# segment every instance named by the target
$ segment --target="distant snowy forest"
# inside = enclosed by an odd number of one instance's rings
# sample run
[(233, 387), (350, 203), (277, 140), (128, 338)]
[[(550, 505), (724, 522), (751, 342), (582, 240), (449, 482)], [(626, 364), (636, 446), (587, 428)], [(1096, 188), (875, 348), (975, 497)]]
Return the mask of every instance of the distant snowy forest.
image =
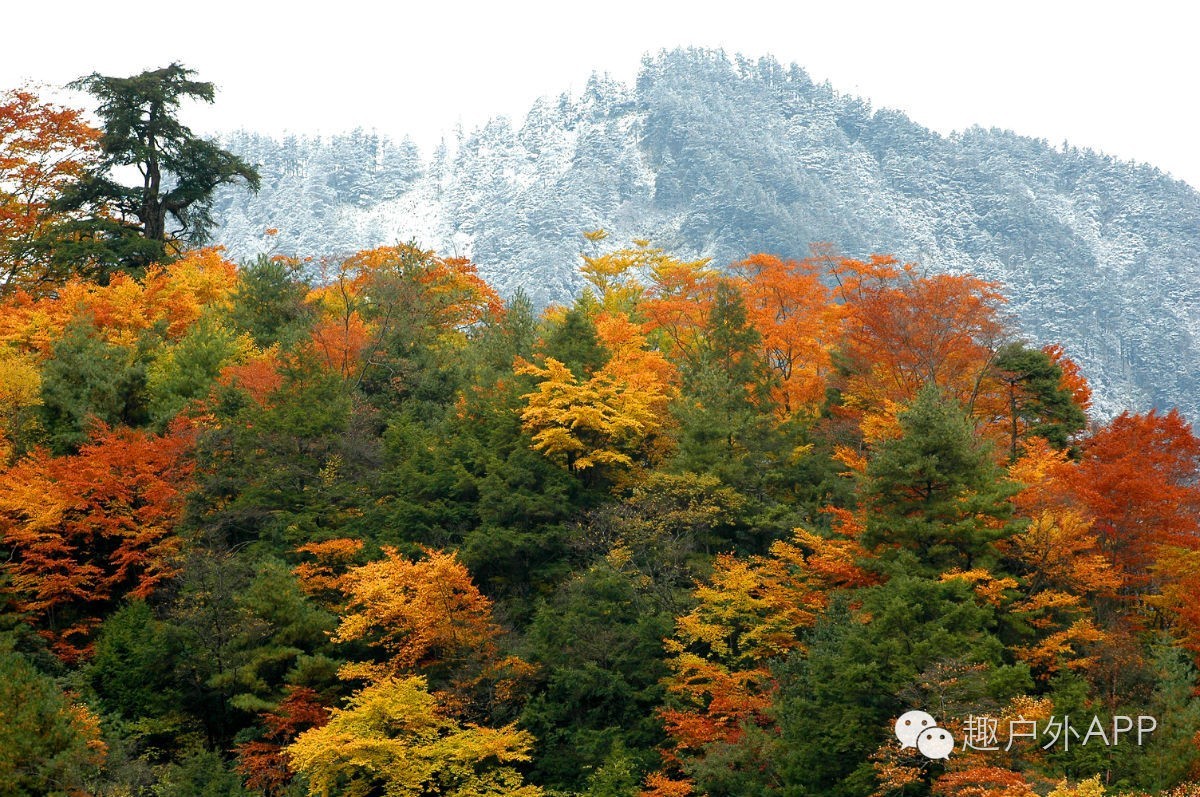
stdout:
[(567, 300), (583, 286), (578, 271), (583, 231), (604, 227), (618, 242), (643, 237), (681, 256), (705, 255), (724, 265), (759, 251), (803, 258), (812, 242), (828, 242), (849, 257), (884, 251), (918, 263), (930, 273), (973, 273), (1002, 283), (1020, 328), (1032, 342), (1062, 341), (1094, 382), (1100, 416), (1131, 408), (1179, 405), (1194, 417), (1200, 409), (1198, 328), (1200, 317), (1200, 193), (1151, 167), (997, 130), (973, 129), (944, 138), (900, 114), (812, 81), (802, 69), (768, 59), (751, 61), (705, 50), (681, 50), (646, 59), (635, 86), (594, 76), (580, 95), (540, 99), (517, 126), (504, 117), (451, 137), (425, 159), (414, 144), (359, 130), (342, 135), (275, 139), (247, 131), (228, 136), (222, 144), (260, 166), (264, 188), (256, 195), (229, 189), (216, 201), (217, 241), (239, 259), (267, 251), (320, 257), (406, 240), (476, 260), (484, 277), (508, 296), (520, 288), (538, 305)]

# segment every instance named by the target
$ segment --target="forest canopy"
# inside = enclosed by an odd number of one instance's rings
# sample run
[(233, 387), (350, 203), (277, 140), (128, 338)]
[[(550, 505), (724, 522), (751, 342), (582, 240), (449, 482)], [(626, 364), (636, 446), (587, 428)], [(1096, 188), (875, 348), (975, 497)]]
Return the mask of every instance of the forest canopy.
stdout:
[[(119, 261), (85, 248), (51, 258), (32, 244), (45, 228), (84, 217), (56, 199), (103, 161), (102, 135), (77, 116), (17, 91), (0, 105), (0, 361), (0, 782), (16, 794), (763, 796), (1193, 794), (1200, 788), (1200, 612), (1200, 439), (1176, 410), (1090, 419), (1088, 382), (1060, 346), (1032, 347), (1008, 328), (999, 287), (968, 275), (931, 275), (884, 254), (856, 260), (820, 243), (800, 261), (755, 252), (732, 264), (680, 258), (643, 240), (614, 246), (600, 229), (581, 235), (583, 293), (538, 313), (522, 294), (501, 298), (470, 262), (404, 243), (319, 261), (276, 255), (238, 264), (178, 237), (147, 260)], [(897, 743), (892, 723), (911, 708), (926, 709), (962, 744), (980, 715), (1044, 724), (1065, 717), (1155, 717), (1145, 744), (965, 747), (938, 761)], [(23, 174), (37, 175), (38, 190), (16, 189)], [(42, 139), (41, 154), (10, 142)]]

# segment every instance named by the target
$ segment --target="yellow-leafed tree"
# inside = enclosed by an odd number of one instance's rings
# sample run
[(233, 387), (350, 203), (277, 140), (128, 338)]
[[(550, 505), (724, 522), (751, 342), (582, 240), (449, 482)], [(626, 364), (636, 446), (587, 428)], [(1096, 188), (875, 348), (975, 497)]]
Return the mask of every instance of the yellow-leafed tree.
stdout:
[(411, 560), (385, 546), (383, 559), (351, 568), (336, 581), (347, 602), (335, 639), (340, 642), (365, 642), (386, 652), (388, 661), (344, 664), (341, 676), (377, 682), (418, 673), (430, 679), (444, 708), (454, 708), (460, 716), (485, 717), (489, 705), (514, 699), (522, 679), (529, 675), (529, 665), (518, 657), (503, 655), (497, 642), (502, 633), (493, 616), (493, 603), (481, 593), (455, 554), (427, 550), (423, 559)]
[(306, 780), (309, 795), (324, 797), (335, 794), (350, 797), (385, 795), (389, 797), (425, 797), (438, 794), (447, 797), (484, 797), (489, 794), (510, 797), (540, 797), (542, 789), (525, 783), (512, 764), (528, 760), (533, 737), (511, 725), (496, 729), (460, 724), (444, 714), (421, 676), (382, 679), (354, 694), (345, 709), (333, 709), (329, 723), (302, 733), (286, 750), (292, 768)]
[(536, 390), (523, 396), (527, 403), (521, 415), (525, 429), (533, 435), (534, 447), (573, 472), (630, 470), (655, 460), (660, 452), (660, 435), (668, 421), (668, 405), (674, 394), (674, 369), (658, 351), (646, 350), (643, 336), (623, 314), (601, 316), (597, 321), (598, 336), (613, 355), (590, 379), (581, 380), (563, 363), (551, 357), (541, 366), (518, 359), (515, 372), (532, 375), (539, 380)]

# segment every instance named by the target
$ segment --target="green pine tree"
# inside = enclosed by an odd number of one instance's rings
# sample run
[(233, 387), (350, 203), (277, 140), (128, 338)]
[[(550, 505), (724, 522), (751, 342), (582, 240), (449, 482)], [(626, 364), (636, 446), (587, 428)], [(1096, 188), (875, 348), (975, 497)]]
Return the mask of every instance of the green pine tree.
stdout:
[(900, 437), (881, 443), (868, 464), (864, 486), (869, 509), (863, 543), (876, 550), (885, 569), (934, 577), (952, 569), (995, 568), (999, 557), (993, 543), (1015, 531), (1009, 499), (1016, 489), (993, 460), (989, 445), (975, 437), (971, 423), (962, 410), (932, 386), (923, 387), (909, 407), (899, 415)]
[(1023, 421), (1026, 425), (1025, 436), (1040, 436), (1058, 448), (1065, 449), (1070, 445), (1071, 438), (1085, 427), (1087, 419), (1083, 410), (1074, 402), (1071, 392), (1061, 386), (1062, 370), (1045, 352), (1014, 342), (1004, 347), (998, 352), (994, 361), (994, 369), (1000, 381), (1006, 385), (1008, 395), (1010, 430), (1010, 458), (1015, 460), (1019, 452), (1018, 446), (1021, 439), (1020, 426)]

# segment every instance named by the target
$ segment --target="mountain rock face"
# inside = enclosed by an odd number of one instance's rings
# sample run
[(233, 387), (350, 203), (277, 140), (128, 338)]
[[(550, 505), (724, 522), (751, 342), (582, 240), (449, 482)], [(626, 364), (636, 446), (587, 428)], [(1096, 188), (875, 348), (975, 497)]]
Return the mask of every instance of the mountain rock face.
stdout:
[(582, 285), (577, 269), (584, 231), (604, 227), (618, 244), (643, 237), (682, 256), (709, 255), (720, 265), (759, 251), (803, 258), (812, 242), (829, 242), (848, 257), (888, 251), (931, 272), (970, 272), (1002, 284), (1018, 330), (1030, 343), (1062, 342), (1094, 384), (1097, 416), (1153, 406), (1178, 406), (1195, 418), (1200, 405), (1200, 193), (1151, 167), (997, 130), (971, 129), (944, 138), (893, 110), (880, 110), (771, 60), (729, 59), (721, 52), (686, 50), (647, 59), (633, 87), (594, 76), (580, 96), (539, 100), (518, 127), (502, 116), (444, 146), (423, 162), (411, 142), (396, 143), (359, 131), (345, 136), (276, 140), (243, 132), (221, 143), (261, 167), (264, 188), (255, 196), (229, 190), (217, 199), (215, 240), (240, 259), (267, 251), (326, 257), (413, 238), (423, 246), (475, 259), (483, 276), (507, 295), (521, 289), (538, 304), (568, 300)]

